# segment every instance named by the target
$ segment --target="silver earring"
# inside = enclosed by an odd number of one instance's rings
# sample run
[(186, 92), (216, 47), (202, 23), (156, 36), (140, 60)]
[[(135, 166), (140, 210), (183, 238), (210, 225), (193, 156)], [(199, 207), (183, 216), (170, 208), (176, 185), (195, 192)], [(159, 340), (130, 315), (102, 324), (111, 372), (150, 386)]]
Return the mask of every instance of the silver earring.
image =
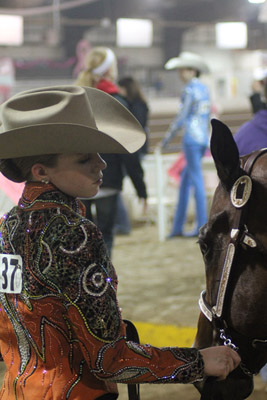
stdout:
[(45, 178), (40, 181), (43, 183), (48, 184), (49, 182), (48, 178)]

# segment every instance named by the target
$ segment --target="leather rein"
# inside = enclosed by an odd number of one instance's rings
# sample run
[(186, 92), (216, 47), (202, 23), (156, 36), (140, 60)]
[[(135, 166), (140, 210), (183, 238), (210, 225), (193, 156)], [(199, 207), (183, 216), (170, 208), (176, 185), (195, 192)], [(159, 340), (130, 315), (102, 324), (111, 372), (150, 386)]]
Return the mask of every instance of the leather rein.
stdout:
[[(249, 247), (253, 248), (257, 248), (257, 242), (248, 231), (245, 223), (247, 212), (247, 207), (252, 191), (252, 181), (250, 176), (254, 165), (258, 158), (267, 152), (267, 148), (252, 153), (245, 162), (243, 169), (246, 173), (237, 179), (230, 192), (231, 203), (235, 208), (234, 222), (230, 234), (230, 241), (228, 245), (221, 276), (217, 295), (216, 304), (212, 306), (207, 303), (205, 290), (200, 293), (199, 306), (201, 311), (209, 321), (213, 323), (215, 329), (219, 330), (220, 338), (223, 342), (224, 345), (229, 346), (238, 352), (238, 347), (232, 342), (232, 337), (226, 335), (227, 324), (223, 317), (224, 313), (226, 294), (230, 275), (234, 262), (234, 257), (239, 244), (244, 244)], [(267, 340), (255, 339), (251, 339), (249, 344), (251, 344), (254, 348), (258, 344), (267, 344)], [(259, 371), (251, 371), (241, 362), (240, 367), (245, 374), (251, 376)], [(242, 336), (238, 335), (235, 331), (235, 336)], [(250, 340), (246, 339), (246, 343)]]

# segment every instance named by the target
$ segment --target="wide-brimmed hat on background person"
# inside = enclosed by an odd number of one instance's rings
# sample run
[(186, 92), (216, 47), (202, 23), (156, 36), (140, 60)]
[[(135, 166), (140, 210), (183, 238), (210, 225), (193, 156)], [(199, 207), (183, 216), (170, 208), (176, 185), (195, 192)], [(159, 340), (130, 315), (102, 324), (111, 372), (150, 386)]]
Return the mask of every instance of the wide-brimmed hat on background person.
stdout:
[(132, 153), (138, 150), (145, 142), (145, 134), (140, 124), (124, 106), (111, 96), (95, 88), (80, 87), (75, 85), (67, 86), (54, 86), (35, 89), (22, 92), (12, 97), (0, 106), (0, 159), (5, 159), (35, 155), (69, 153)]
[(187, 68), (194, 69), (202, 73), (209, 73), (210, 71), (208, 66), (205, 62), (202, 57), (197, 54), (189, 52), (181, 52), (179, 56), (177, 57), (170, 58), (165, 65), (165, 69), (169, 70), (176, 69), (180, 69)]

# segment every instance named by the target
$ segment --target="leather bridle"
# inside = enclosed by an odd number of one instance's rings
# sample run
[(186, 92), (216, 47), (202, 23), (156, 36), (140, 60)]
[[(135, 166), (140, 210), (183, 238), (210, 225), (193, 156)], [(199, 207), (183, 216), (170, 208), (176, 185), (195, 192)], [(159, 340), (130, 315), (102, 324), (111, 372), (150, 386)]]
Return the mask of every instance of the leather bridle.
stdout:
[[(246, 225), (246, 220), (248, 205), (252, 190), (252, 181), (250, 176), (254, 165), (258, 158), (267, 152), (267, 148), (252, 153), (245, 162), (243, 169), (246, 174), (243, 175), (236, 180), (230, 192), (231, 203), (235, 208), (235, 212), (233, 226), (230, 233), (230, 238), (223, 267), (218, 291), (217, 295), (216, 304), (212, 305), (208, 304), (206, 300), (206, 291), (201, 291), (199, 302), (200, 309), (207, 319), (213, 324), (215, 329), (219, 331), (220, 337), (224, 344), (238, 351), (237, 345), (233, 343), (232, 336), (226, 334), (227, 324), (224, 318), (226, 294), (232, 267), (233, 267), (235, 254), (238, 246), (242, 244), (253, 248), (257, 248), (257, 241), (248, 231)], [(250, 344), (255, 348), (258, 343), (267, 345), (267, 340), (255, 339), (249, 339)], [(241, 362), (240, 367), (245, 374), (251, 376), (259, 371), (251, 371)], [(247, 342), (249, 341), (241, 335), (234, 332), (233, 336)]]

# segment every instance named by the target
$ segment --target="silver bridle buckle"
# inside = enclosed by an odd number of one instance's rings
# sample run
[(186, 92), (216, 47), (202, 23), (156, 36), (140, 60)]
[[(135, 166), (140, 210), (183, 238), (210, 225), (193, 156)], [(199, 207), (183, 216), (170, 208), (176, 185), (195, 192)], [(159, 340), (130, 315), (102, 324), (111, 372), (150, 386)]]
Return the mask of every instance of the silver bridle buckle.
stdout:
[[(242, 175), (244, 176), (239, 177), (234, 184), (231, 190), (230, 196), (232, 204), (237, 208), (241, 208), (242, 207), (246, 204), (250, 197), (252, 189), (252, 182), (250, 177), (246, 175)], [(243, 197), (237, 197), (238, 188), (239, 189), (240, 189), (240, 185), (244, 185), (244, 186), (241, 190), (243, 191), (242, 196)]]

